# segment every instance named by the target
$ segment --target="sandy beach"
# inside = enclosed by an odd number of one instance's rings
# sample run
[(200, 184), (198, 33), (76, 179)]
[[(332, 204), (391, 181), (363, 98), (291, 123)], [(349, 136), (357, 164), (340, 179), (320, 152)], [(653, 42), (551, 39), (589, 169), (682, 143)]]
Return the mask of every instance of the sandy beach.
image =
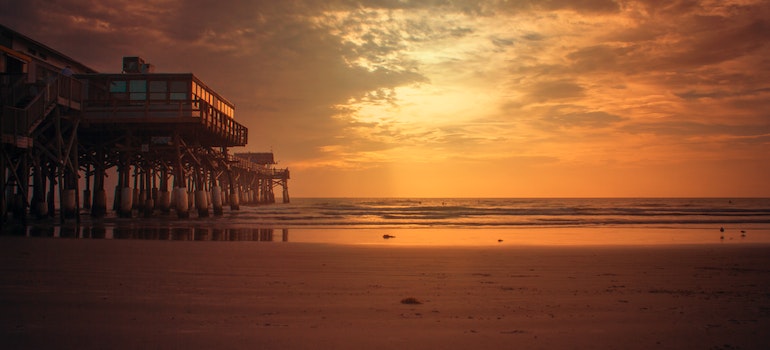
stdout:
[(0, 237), (0, 323), (4, 348), (133, 349), (137, 348), (180, 349), (240, 348), (245, 349), (419, 349), (423, 348), (628, 349), (765, 349), (770, 347), (770, 244), (712, 244), (576, 246), (499, 245), (451, 247), (323, 244), (282, 242), (190, 242), (138, 240), (106, 240)]

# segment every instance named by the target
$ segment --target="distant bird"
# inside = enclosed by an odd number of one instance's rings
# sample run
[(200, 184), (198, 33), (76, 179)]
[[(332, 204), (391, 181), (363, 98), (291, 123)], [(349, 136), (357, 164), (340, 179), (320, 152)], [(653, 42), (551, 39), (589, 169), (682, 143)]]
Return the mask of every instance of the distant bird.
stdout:
[(502, 239), (498, 239), (498, 242), (503, 242), (503, 240)]

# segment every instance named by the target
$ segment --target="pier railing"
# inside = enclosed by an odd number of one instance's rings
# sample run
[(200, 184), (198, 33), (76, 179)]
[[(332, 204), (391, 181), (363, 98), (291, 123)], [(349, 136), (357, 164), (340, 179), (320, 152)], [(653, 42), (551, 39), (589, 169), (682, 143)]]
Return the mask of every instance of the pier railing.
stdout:
[(58, 92), (57, 97), (59, 105), (65, 106), (73, 109), (80, 110), (83, 99), (84, 86), (83, 82), (70, 76), (59, 75), (55, 81), (55, 88)]
[(245, 146), (248, 139), (248, 129), (244, 126), (237, 122), (232, 118), (226, 115), (204, 101), (196, 100), (192, 101), (193, 106), (197, 105), (201, 121), (201, 123), (209, 130), (225, 137), (234, 145)]
[(238, 168), (246, 170), (253, 172), (257, 172), (260, 176), (274, 178), (289, 178), (289, 169), (280, 169), (269, 167), (267, 165), (254, 162), (244, 158), (232, 155), (228, 155), (227, 158), (232, 167)]
[(84, 114), (87, 120), (92, 123), (105, 123), (116, 124), (120, 123), (161, 124), (175, 123), (199, 125), (225, 142), (229, 146), (245, 146), (248, 139), (248, 129), (233, 119), (214, 108), (204, 101), (196, 100), (171, 100), (156, 101), (148, 100), (140, 101), (130, 100), (111, 99), (107, 100), (84, 100)]

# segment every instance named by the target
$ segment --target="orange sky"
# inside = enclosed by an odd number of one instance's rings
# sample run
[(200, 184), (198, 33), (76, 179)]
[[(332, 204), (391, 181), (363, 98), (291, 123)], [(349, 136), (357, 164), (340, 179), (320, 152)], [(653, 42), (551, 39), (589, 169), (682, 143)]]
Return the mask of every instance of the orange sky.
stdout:
[(770, 2), (758, 0), (696, 1), (529, 0), (449, 1), (368, 0), (354, 1), (207, 1), (37, 0), (23, 2), (0, 0), (0, 22), (103, 72), (119, 72), (122, 56), (142, 56), (161, 72), (191, 72), (236, 104), (236, 119), (249, 128), (249, 144), (244, 151), (274, 150), (280, 167), (291, 168), (290, 190), (293, 197), (339, 196), (454, 197), (739, 196), (770, 196)]

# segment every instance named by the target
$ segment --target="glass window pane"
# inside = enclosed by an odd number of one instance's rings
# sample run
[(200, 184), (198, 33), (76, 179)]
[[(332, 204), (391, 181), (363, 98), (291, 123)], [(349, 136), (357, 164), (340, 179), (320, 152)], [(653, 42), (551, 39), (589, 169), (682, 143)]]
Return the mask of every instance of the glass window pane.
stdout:
[(130, 100), (146, 100), (146, 95), (148, 94), (141, 92), (143, 93), (130, 93)]
[(110, 92), (115, 93), (126, 92), (126, 81), (112, 81), (110, 85)]
[(131, 80), (129, 84), (130, 92), (146, 92), (146, 81), (144, 80)]
[(187, 93), (173, 92), (170, 95), (170, 99), (173, 100), (186, 100), (187, 98)]
[(188, 92), (188, 88), (190, 83), (187, 81), (170, 81), (170, 91), (173, 92)]
[(167, 95), (165, 92), (161, 93), (157, 93), (150, 93), (150, 99), (153, 100), (163, 100), (167, 99)]
[(167, 90), (167, 82), (165, 81), (150, 81), (149, 84), (150, 92), (166, 92)]

